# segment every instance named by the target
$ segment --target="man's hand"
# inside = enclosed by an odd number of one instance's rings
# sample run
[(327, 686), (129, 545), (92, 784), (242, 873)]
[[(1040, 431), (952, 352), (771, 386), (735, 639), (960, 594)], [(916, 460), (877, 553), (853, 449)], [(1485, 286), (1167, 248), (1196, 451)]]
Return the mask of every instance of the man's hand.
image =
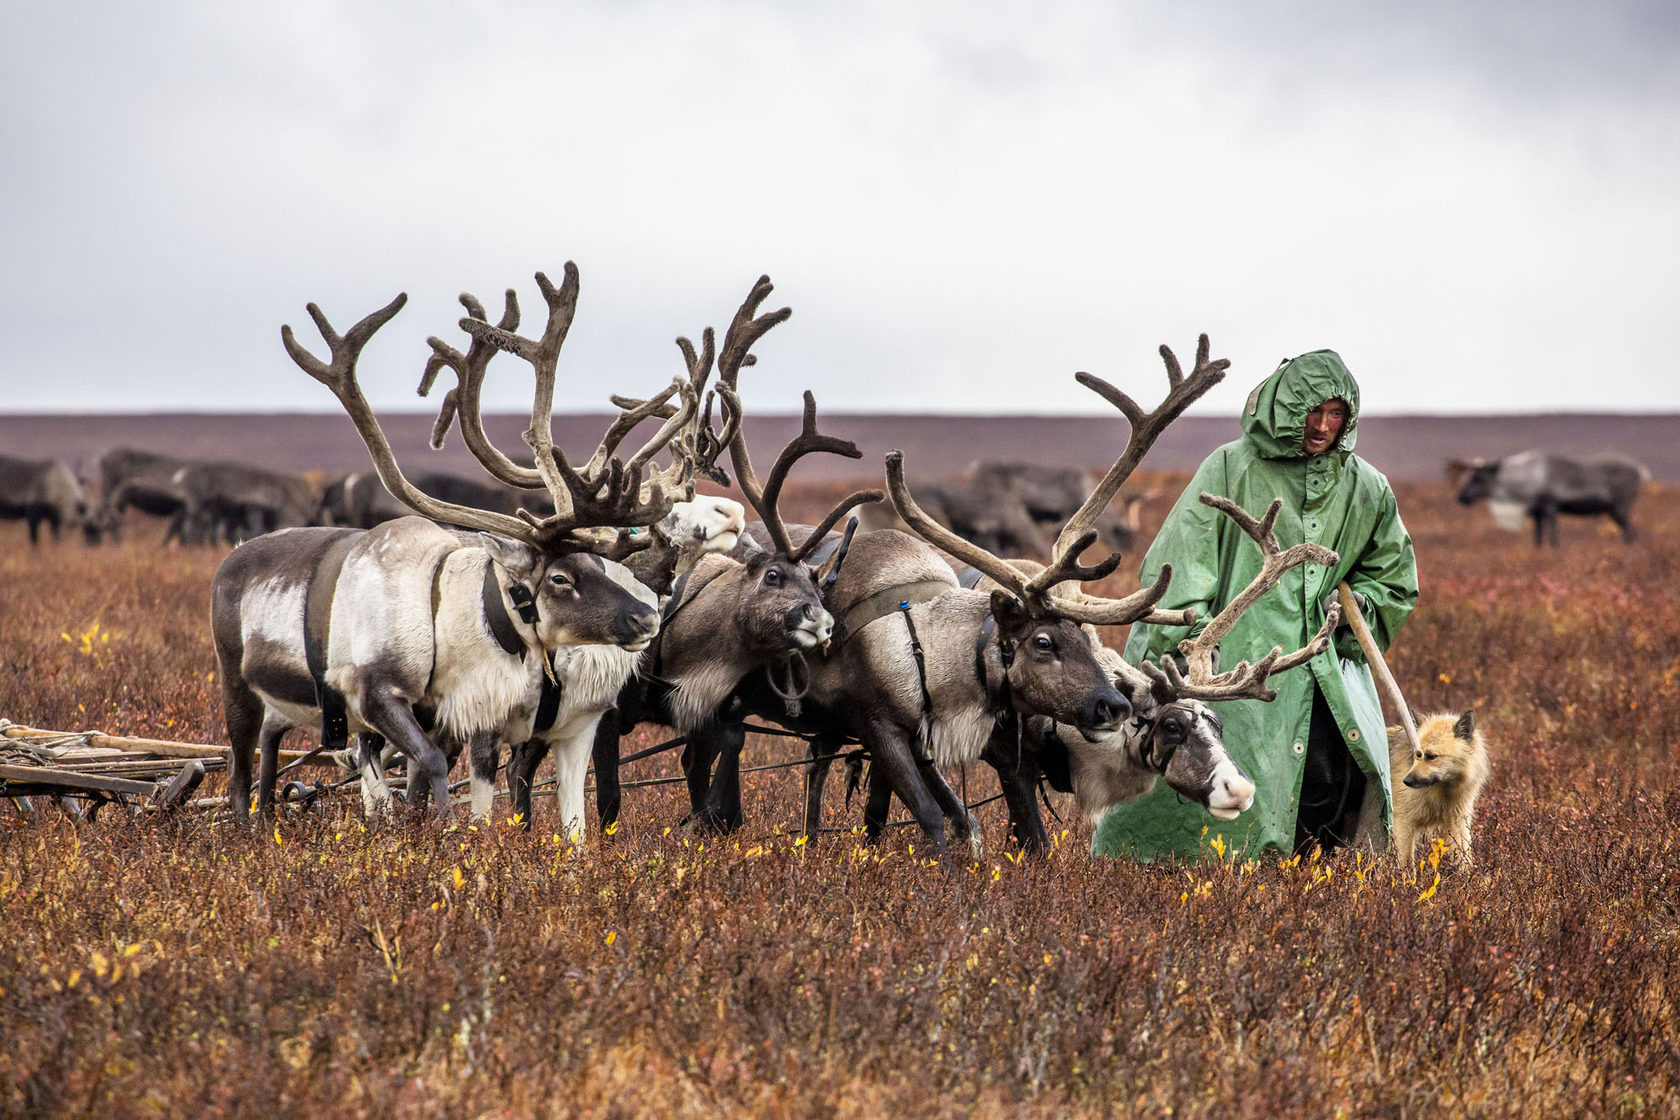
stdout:
[[(1366, 596), (1359, 592), (1350, 590), (1350, 594), (1362, 617), (1366, 613), (1368, 602)], [(1331, 606), (1339, 601), (1339, 591), (1332, 591), (1322, 600), (1321, 608), (1327, 615)], [(1338, 629), (1351, 626), (1349, 622), (1344, 616), (1340, 621)]]

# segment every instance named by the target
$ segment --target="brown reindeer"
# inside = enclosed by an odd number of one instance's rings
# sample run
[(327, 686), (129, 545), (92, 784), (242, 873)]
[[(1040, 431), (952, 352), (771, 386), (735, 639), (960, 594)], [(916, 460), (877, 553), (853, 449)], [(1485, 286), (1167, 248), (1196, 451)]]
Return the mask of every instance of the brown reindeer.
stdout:
[[(731, 425), (726, 442), (742, 491), (767, 532), (766, 547), (700, 558), (667, 600), (661, 631), (644, 672), (625, 686), (615, 716), (602, 720), (595, 747), (599, 803), (604, 821), (617, 819), (617, 743), (621, 734), (644, 720), (666, 724), (690, 736), (684, 765), (690, 775), (691, 821), (705, 827), (732, 828), (739, 820), (738, 807), (709, 801), (705, 784), (696, 775), (710, 772), (720, 710), (743, 679), (773, 663), (797, 661), (828, 643), (834, 619), (823, 605), (819, 584), (822, 572), (807, 561), (827, 530), (853, 508), (885, 497), (878, 489), (849, 494), (823, 520), (818, 533), (795, 545), (778, 513), (778, 500), (790, 470), (804, 455), (823, 453), (862, 458), (854, 444), (819, 432), (815, 399), (806, 392), (802, 433), (782, 449), (762, 483), (754, 470), (740, 423)], [(792, 314), (787, 308), (759, 317), (756, 310), (772, 289), (766, 276), (737, 313), (718, 356), (719, 393), (727, 415), (741, 416), (738, 381), (741, 368), (752, 363), (747, 349), (763, 333)]]
[[(1062, 598), (1051, 590), (1063, 581), (1099, 579), (1118, 566), (1118, 554), (1088, 568), (1076, 559), (1096, 537), (1095, 521), (1163, 428), (1222, 377), (1227, 361), (1210, 361), (1203, 335), (1195, 369), (1186, 379), (1170, 350), (1162, 349), (1172, 390), (1160, 406), (1148, 415), (1108, 383), (1081, 373), (1078, 379), (1120, 407), (1134, 424), (1128, 447), (1064, 527), (1047, 569), (1030, 578), (932, 519), (909, 494), (899, 452), (887, 456), (888, 483), (895, 507), (916, 537), (889, 529), (858, 533), (826, 599), (838, 621), (831, 651), (813, 665), (796, 714), (778, 705), (776, 691), (753, 679), (736, 695), (740, 707), (818, 735), (817, 753), (846, 738), (858, 738), (871, 757), (870, 836), (877, 836), (893, 793), (908, 806), (936, 851), (943, 852), (947, 818), (961, 840), (970, 834), (969, 816), (939, 774), (938, 767), (980, 759), (1000, 722), (1042, 716), (1094, 740), (1118, 729), (1132, 705), (1098, 662), (1081, 624), (1123, 625), (1140, 618), (1185, 624), (1185, 613), (1154, 610), (1170, 579), (1170, 569), (1152, 586), (1120, 600)], [(1001, 589), (989, 593), (964, 589), (939, 549), (995, 578)], [(738, 780), (722, 773), (711, 783), (738, 796)], [(826, 524), (806, 540), (824, 536)]]

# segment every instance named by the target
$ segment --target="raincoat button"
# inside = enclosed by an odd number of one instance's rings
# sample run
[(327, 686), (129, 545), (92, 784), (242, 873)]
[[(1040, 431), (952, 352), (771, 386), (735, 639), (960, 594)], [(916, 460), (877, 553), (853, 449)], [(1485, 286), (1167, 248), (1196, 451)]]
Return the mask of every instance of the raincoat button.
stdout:
[(1360, 740), (1360, 731), (1356, 728), (1348, 730), (1347, 738), (1349, 742), (1356, 743)]
[(1304, 753), (1304, 745), (1298, 741), (1293, 744), (1293, 750), (1296, 755), (1300, 755)]

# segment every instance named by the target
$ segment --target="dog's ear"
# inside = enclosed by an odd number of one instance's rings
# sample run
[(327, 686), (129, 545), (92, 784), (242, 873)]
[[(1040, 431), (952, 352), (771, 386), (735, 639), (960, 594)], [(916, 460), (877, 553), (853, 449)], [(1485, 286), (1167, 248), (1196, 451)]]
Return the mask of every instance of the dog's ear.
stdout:
[(1416, 709), (1408, 705), (1407, 710), (1412, 724), (1415, 729), (1421, 726), (1422, 719)]
[(1453, 728), (1453, 734), (1455, 738), (1467, 742), (1472, 740), (1475, 732), (1475, 723), (1473, 710), (1466, 710), (1459, 718)]

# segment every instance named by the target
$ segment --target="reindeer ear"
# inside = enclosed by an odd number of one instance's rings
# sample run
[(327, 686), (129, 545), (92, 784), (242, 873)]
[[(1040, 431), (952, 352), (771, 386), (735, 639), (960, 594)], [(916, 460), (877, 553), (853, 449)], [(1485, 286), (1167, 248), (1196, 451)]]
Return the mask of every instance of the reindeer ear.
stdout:
[(1000, 590), (993, 590), (990, 597), (990, 605), (991, 611), (998, 624), (1000, 634), (1015, 635), (1026, 629), (1032, 621), (1024, 605), (1012, 595)]
[(1463, 741), (1469, 741), (1473, 739), (1475, 729), (1474, 710), (1465, 710), (1455, 724), (1453, 730), (1454, 737)]
[(497, 567), (501, 567), (515, 582), (528, 583), (538, 575), (541, 564), (541, 556), (536, 550), (523, 543), (481, 531), (477, 537)]

